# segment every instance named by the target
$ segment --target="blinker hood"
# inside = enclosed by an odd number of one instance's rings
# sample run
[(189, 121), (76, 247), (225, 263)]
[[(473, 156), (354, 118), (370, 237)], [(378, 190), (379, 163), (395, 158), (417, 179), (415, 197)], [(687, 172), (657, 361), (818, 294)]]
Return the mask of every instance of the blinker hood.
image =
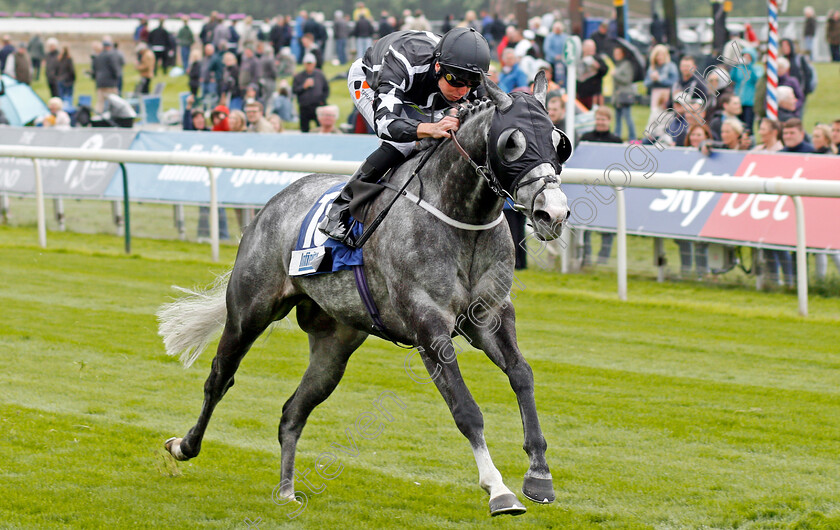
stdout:
[[(489, 132), (488, 151), (488, 160), (491, 169), (504, 188), (512, 195), (522, 177), (534, 168), (544, 163), (551, 163), (556, 173), (560, 171), (557, 152), (552, 140), (553, 124), (543, 108), (536, 99), (519, 92), (509, 94), (514, 103), (505, 110), (497, 110), (494, 115)], [(525, 148), (523, 153), (514, 160), (504, 159), (505, 146), (511, 139), (516, 129), (525, 137)]]

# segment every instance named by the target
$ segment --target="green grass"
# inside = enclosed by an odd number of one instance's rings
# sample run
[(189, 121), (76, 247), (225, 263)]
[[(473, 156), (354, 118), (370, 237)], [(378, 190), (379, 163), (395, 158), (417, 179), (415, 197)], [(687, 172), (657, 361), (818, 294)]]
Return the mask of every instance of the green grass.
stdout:
[[(281, 526), (362, 528), (491, 526), (546, 528), (840, 528), (840, 403), (838, 395), (840, 300), (814, 298), (809, 319), (796, 316), (795, 296), (690, 284), (662, 284), (642, 279), (631, 283), (631, 302), (617, 302), (611, 273), (562, 276), (531, 269), (517, 275), (526, 287), (516, 298), (519, 342), (534, 370), (538, 403), (558, 500), (548, 507), (528, 503), (528, 513), (518, 518), (490, 519), (469, 448), (434, 388), (413, 383), (403, 371), (404, 351), (372, 338), (354, 355), (340, 388), (311, 417), (298, 448), (298, 469), (313, 468), (317, 455), (345, 439), (344, 432), (384, 389), (394, 391), (405, 404), (376, 440), (359, 440), (359, 456), (342, 458), (343, 472), (292, 522), (270, 496), (279, 479), (277, 428), (282, 405), (306, 368), (306, 336), (286, 326), (255, 345), (240, 367), (236, 383), (217, 409), (198, 459), (174, 467), (162, 458), (160, 449), (166, 437), (184, 434), (197, 416), (212, 355), (207, 352), (190, 371), (164, 355), (153, 311), (176, 293), (169, 286), (205, 284), (233, 262), (235, 247), (223, 246), (221, 264), (209, 262), (207, 247), (188, 242), (135, 239), (135, 255), (126, 257), (114, 236), (52, 233), (48, 250), (37, 248), (34, 229), (0, 227), (0, 299), (4, 317), (0, 322), (0, 516), (6, 528), (245, 527), (245, 519), (262, 519), (261, 529)], [(517, 492), (527, 464), (516, 402), (504, 375), (479, 352), (468, 350), (460, 356), (461, 369), (484, 414), (488, 444), (506, 483)]]

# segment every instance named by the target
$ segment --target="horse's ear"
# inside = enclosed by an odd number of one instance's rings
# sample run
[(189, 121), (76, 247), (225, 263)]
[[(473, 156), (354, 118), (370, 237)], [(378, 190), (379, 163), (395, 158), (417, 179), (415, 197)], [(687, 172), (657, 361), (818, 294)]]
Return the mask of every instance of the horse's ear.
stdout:
[(484, 74), (482, 74), (483, 81), (488, 95), (493, 102), (500, 110), (505, 111), (513, 104), (512, 98), (504, 92)]
[(542, 104), (544, 108), (548, 105), (546, 100), (548, 84), (546, 79), (545, 70), (539, 70), (535, 78), (533, 93), (534, 96), (540, 104)]

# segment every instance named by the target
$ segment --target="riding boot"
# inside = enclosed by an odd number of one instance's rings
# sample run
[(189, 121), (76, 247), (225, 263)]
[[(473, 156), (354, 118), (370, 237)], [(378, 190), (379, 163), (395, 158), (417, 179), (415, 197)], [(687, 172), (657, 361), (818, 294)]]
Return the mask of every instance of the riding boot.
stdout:
[(351, 237), (350, 212), (350, 206), (354, 196), (353, 189), (354, 183), (361, 182), (367, 184), (374, 184), (390, 169), (400, 162), (404, 157), (398, 150), (389, 144), (383, 142), (377, 150), (372, 153), (355, 173), (341, 191), (338, 197), (333, 201), (327, 214), (317, 227), (323, 234), (353, 247), (353, 242)]
[(349, 184), (358, 180), (369, 183), (376, 183), (384, 172), (379, 171), (366, 161), (353, 175), (330, 206), (327, 214), (316, 228), (329, 237), (352, 246), (350, 238), (351, 227), (350, 220), (350, 203), (353, 197), (353, 192)]

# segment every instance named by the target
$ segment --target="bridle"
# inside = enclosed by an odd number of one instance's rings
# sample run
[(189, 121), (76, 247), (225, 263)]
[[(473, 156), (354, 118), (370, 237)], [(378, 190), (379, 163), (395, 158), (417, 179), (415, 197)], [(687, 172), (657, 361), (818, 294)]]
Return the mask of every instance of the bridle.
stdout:
[[(533, 177), (526, 179), (519, 178), (514, 184), (512, 194), (506, 190), (493, 171), (488, 165), (478, 165), (461, 145), (458, 141), (454, 131), (450, 131), (450, 138), (457, 151), (470, 165), (477, 174), (482, 177), (493, 192), (502, 199), (509, 200), (515, 210), (527, 215), (529, 211), (526, 206), (516, 200), (516, 196), (519, 189), (523, 187), (538, 181), (542, 181), (542, 185), (534, 195), (529, 213), (533, 214), (535, 207), (536, 198), (546, 189), (549, 183), (558, 183), (558, 179), (553, 175), (549, 175), (538, 177)], [(490, 143), (488, 139), (485, 160), (489, 161)]]

